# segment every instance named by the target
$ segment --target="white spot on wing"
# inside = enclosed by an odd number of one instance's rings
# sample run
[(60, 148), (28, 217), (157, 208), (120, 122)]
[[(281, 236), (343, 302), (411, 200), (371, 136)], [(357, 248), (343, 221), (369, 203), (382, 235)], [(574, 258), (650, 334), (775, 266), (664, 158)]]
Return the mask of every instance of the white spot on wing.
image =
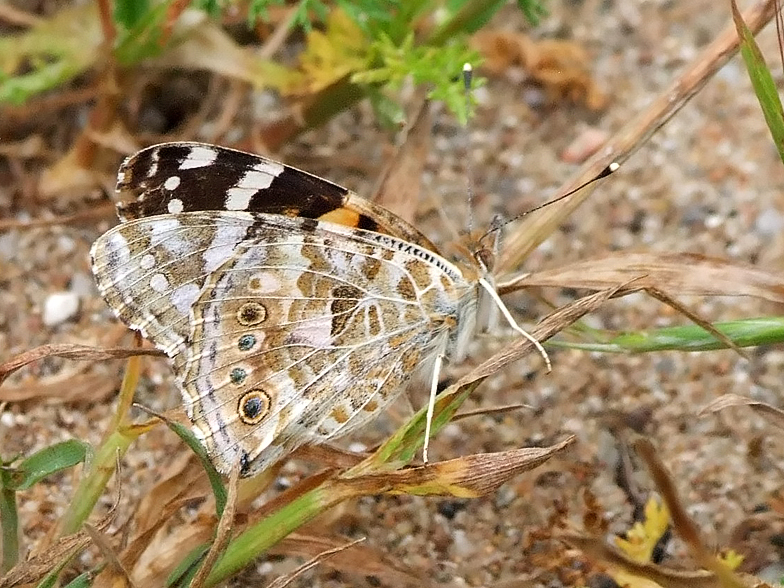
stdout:
[[(281, 284), (279, 279), (274, 276), (274, 274), (267, 272), (260, 272), (252, 276), (249, 281), (249, 288), (251, 291), (257, 294), (267, 294), (276, 292), (281, 289)], [(251, 283), (258, 287), (254, 287), (250, 286)]]
[(264, 160), (255, 165), (251, 170), (247, 171), (239, 181), (236, 186), (228, 190), (225, 205), (228, 210), (246, 210), (253, 195), (258, 191), (268, 188), (276, 177), (281, 174), (284, 169), (283, 165), (276, 162)]
[(117, 256), (120, 262), (127, 262), (130, 256), (130, 252), (127, 241), (123, 235), (117, 230), (109, 239), (109, 250)]
[(204, 167), (212, 164), (217, 157), (218, 153), (216, 150), (206, 146), (196, 146), (191, 149), (187, 156), (180, 165), (179, 169), (183, 170)]
[(151, 254), (146, 254), (141, 258), (140, 263), (141, 268), (145, 270), (149, 270), (155, 266), (155, 257)]
[(150, 281), (150, 285), (151, 289), (159, 293), (165, 293), (169, 286), (169, 283), (166, 277), (161, 273), (156, 273), (151, 277)]
[(176, 189), (180, 185), (181, 181), (180, 177), (175, 175), (170, 177), (165, 180), (163, 187), (167, 190), (172, 191)]
[(173, 199), (168, 202), (167, 207), (168, 212), (172, 214), (182, 213), (184, 206), (182, 200), (178, 199)]
[(171, 301), (174, 307), (183, 315), (187, 316), (199, 294), (199, 287), (195, 284), (190, 283), (180, 286), (173, 291), (171, 297)]

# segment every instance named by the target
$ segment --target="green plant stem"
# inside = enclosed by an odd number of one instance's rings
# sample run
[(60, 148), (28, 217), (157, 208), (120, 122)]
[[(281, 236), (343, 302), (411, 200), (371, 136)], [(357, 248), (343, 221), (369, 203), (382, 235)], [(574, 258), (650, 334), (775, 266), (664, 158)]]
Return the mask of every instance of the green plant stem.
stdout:
[(124, 428), (112, 433), (96, 453), (91, 470), (87, 476), (82, 479), (66, 512), (60, 521), (59, 534), (62, 536), (71, 534), (77, 531), (90, 514), (115, 471), (118, 457), (122, 457), (140, 432), (136, 432), (136, 428)]
[(0, 527), (2, 527), (2, 562), (0, 565), (0, 575), (4, 575), (9, 570), (17, 563), (19, 552), (18, 529), (18, 512), (16, 506), (16, 493), (14, 489), (9, 487), (11, 482), (9, 471), (0, 468)]
[(353, 496), (365, 493), (350, 484), (334, 484), (328, 481), (320, 486), (304, 494), (274, 513), (249, 528), (232, 541), (207, 578), (205, 588), (217, 585), (248, 565), (260, 554), (276, 544), (293, 531), (333, 506)]

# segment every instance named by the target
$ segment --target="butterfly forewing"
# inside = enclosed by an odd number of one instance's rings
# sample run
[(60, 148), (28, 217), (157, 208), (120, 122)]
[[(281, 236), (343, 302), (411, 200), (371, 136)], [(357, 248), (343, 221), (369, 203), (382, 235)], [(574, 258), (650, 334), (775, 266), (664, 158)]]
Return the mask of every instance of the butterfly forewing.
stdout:
[(208, 144), (179, 142), (156, 145), (143, 150), (128, 158), (122, 165), (118, 173), (117, 191), (120, 198), (118, 213), (122, 221), (149, 216), (211, 210), (219, 211), (230, 210), (318, 219), (390, 235), (436, 252), (435, 246), (419, 231), (389, 211), (358, 196), (345, 188), (303, 171), (257, 155)]

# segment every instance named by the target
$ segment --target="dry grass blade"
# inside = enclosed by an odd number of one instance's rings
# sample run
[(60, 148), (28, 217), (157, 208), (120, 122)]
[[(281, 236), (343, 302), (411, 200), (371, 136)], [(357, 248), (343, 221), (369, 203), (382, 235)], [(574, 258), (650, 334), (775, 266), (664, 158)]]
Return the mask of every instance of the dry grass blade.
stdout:
[(0, 588), (8, 588), (38, 582), (58, 566), (64, 559), (69, 558), (83, 549), (90, 543), (90, 538), (86, 532), (82, 531), (73, 535), (61, 538), (43, 552), (34, 556), (23, 562), (19, 563), (0, 579)]
[[(391, 557), (385, 554), (377, 548), (356, 544), (360, 541), (355, 541), (347, 544), (341, 539), (330, 537), (294, 533), (285, 538), (276, 546), (270, 550), (271, 554), (314, 558), (326, 554), (330, 554), (325, 564), (334, 569), (362, 576), (372, 576), (386, 581), (393, 586), (412, 585), (421, 585), (421, 576), (395, 563), (388, 561)], [(325, 558), (319, 560), (324, 562)]]
[[(554, 197), (567, 193), (595, 177), (612, 162), (622, 163), (641, 145), (660, 128), (666, 124), (738, 50), (739, 40), (734, 26), (731, 22), (721, 34), (702, 51), (687, 70), (656, 98), (648, 109), (632, 119), (609, 140), (607, 146), (586, 162), (570, 181), (566, 183)], [(597, 185), (591, 184), (567, 199), (549, 206), (538, 213), (525, 218), (514, 232), (508, 236), (496, 267), (499, 275), (517, 268), (530, 253), (555, 230), (558, 225), (592, 194)], [(773, 17), (776, 7), (776, 0), (762, 0), (744, 13), (743, 17), (749, 29), (756, 34)]]
[(453, 417), (452, 422), (477, 416), (483, 416), (500, 415), (524, 409), (534, 411), (534, 407), (530, 405), (520, 403), (494, 407), (482, 408), (460, 412)]
[(114, 550), (104, 535), (90, 524), (85, 523), (84, 528), (85, 531), (92, 541), (99, 549), (105, 559), (109, 564), (121, 577), (125, 585), (131, 588), (136, 588), (136, 586)]
[(214, 564), (223, 552), (231, 537), (232, 530), (237, 503), (240, 463), (237, 459), (230, 475), (228, 485), (228, 494), (225, 507), (218, 523), (214, 540), (203, 560), (199, 569), (190, 584), (191, 588), (203, 588), (207, 578)]
[(422, 174), (429, 150), (432, 132), (429, 102), (421, 98), (416, 112), (411, 123), (404, 132), (404, 137), (394, 156), (390, 160), (380, 175), (371, 199), (409, 222), (413, 221), (420, 195)]
[(732, 349), (742, 357), (750, 361), (750, 358), (747, 353), (743, 350), (729, 337), (720, 331), (709, 322), (698, 315), (682, 304), (678, 302), (667, 294), (657, 289), (646, 289), (647, 293), (654, 298), (666, 304), (711, 334), (718, 340), (722, 342), (727, 348)]
[(685, 508), (679, 497), (672, 478), (663, 463), (659, 460), (652, 443), (644, 438), (637, 438), (633, 444), (635, 450), (645, 462), (648, 469), (670, 513), (673, 528), (689, 547), (698, 563), (715, 574), (719, 584), (725, 588), (744, 588), (745, 584), (722, 562), (717, 559), (714, 554), (709, 551), (702, 540), (697, 526), (687, 513)]
[(717, 412), (730, 407), (747, 406), (753, 409), (779, 428), (784, 429), (784, 411), (766, 403), (738, 395), (732, 394), (725, 394), (720, 397), (703, 408), (699, 411), (698, 415), (702, 416), (712, 412)]
[(268, 585), (268, 588), (284, 588), (290, 584), (296, 578), (306, 571), (314, 567), (320, 562), (348, 549), (365, 540), (364, 537), (344, 545), (327, 550), (314, 557), (300, 566), (290, 573), (284, 576), (278, 578)]
[(630, 558), (620, 551), (608, 545), (600, 538), (568, 533), (558, 536), (563, 541), (572, 547), (582, 551), (592, 559), (598, 561), (614, 570), (619, 570), (655, 583), (664, 588), (722, 588), (721, 584), (714, 573), (705, 570), (693, 571), (677, 570), (650, 563), (640, 563)]
[(0, 384), (12, 373), (24, 366), (47, 357), (57, 357), (81, 361), (98, 361), (110, 359), (124, 359), (134, 356), (143, 355), (164, 356), (163, 352), (156, 349), (145, 349), (136, 347), (128, 348), (123, 347), (109, 348), (99, 348), (75, 344), (48, 344), (23, 352), (0, 365)]
[(58, 227), (72, 224), (76, 224), (98, 218), (111, 217), (115, 214), (115, 205), (111, 203), (94, 206), (87, 210), (70, 215), (57, 217), (49, 219), (38, 219), (26, 221), (15, 219), (10, 219), (0, 220), (0, 231), (15, 230), (24, 230), (36, 228)]
[[(627, 284), (613, 287), (579, 299), (561, 308), (547, 316), (531, 331), (531, 335), (539, 341), (545, 341), (570, 325), (586, 314), (598, 308), (608, 300), (625, 288)], [(526, 339), (520, 338), (511, 345), (477, 366), (461, 378), (444, 393), (456, 392), (463, 387), (478, 381), (495, 373), (509, 363), (522, 357), (533, 349), (533, 344)]]
[(525, 287), (565, 287), (597, 290), (635, 279), (623, 293), (645, 289), (655, 289), (663, 292), (705, 296), (750, 296), (776, 302), (784, 302), (784, 276), (762, 270), (739, 263), (688, 253), (618, 253), (601, 258), (583, 261), (558, 268), (507, 279), (498, 284), (499, 293), (504, 294)]
[[(40, 553), (34, 555), (24, 562), (19, 563), (0, 579), (0, 588), (7, 588), (34, 583), (39, 581), (53, 571), (66, 560), (71, 558), (89, 545), (91, 538), (86, 531), (81, 531), (60, 538)], [(119, 488), (118, 491), (118, 499), (104, 518), (93, 527), (102, 533), (108, 527), (114, 519), (119, 501)]]

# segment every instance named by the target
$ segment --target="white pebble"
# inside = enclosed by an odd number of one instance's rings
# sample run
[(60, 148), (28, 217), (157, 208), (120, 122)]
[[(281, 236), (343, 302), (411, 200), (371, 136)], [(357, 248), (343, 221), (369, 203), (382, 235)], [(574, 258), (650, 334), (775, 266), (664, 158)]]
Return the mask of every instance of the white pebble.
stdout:
[(76, 293), (68, 291), (51, 293), (47, 298), (44, 304), (43, 319), (44, 324), (49, 327), (57, 325), (75, 316), (79, 308), (79, 298)]

